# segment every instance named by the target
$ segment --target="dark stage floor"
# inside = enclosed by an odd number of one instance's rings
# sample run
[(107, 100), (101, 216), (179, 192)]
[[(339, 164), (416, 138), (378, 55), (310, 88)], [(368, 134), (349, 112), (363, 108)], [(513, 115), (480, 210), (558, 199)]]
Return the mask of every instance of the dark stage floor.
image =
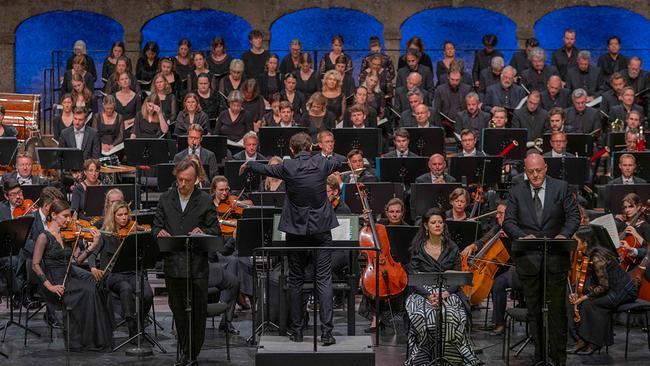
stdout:
[[(61, 331), (56, 331), (51, 344), (48, 331), (41, 317), (31, 323), (34, 329), (44, 335), (39, 338), (29, 335), (27, 348), (23, 346), (23, 330), (12, 325), (8, 330), (6, 342), (0, 345), (0, 351), (9, 355), (9, 361), (0, 356), (0, 364), (53, 366), (58, 365), (147, 365), (155, 366), (172, 365), (175, 358), (175, 343), (171, 328), (171, 316), (163, 297), (156, 297), (158, 320), (165, 329), (158, 332), (158, 339), (169, 353), (163, 354), (156, 348), (154, 356), (141, 359), (126, 356), (123, 351), (105, 354), (89, 353), (65, 353)], [(225, 339), (222, 333), (213, 328), (210, 319), (206, 323), (207, 330), (206, 340), (199, 358), (200, 365), (254, 365), (255, 348), (247, 345), (245, 340), (251, 333), (250, 312), (243, 312), (238, 314), (235, 325), (242, 334), (231, 338), (231, 349), (232, 361), (226, 361), (225, 346)], [(569, 356), (568, 365), (650, 365), (650, 354), (645, 336), (640, 327), (633, 328), (630, 334), (629, 359), (624, 360), (625, 327), (617, 324), (615, 345), (609, 349), (609, 356), (603, 351), (601, 355), (589, 356)], [(377, 366), (395, 366), (403, 364), (405, 356), (405, 335), (403, 324), (397, 322), (398, 336), (389, 326), (382, 334), (379, 346), (375, 348)], [(502, 338), (489, 336), (487, 332), (476, 330), (471, 334), (476, 348), (483, 350), (479, 356), (487, 365), (505, 365), (501, 357)], [(510, 365), (530, 365), (533, 348), (529, 344), (518, 358), (511, 357)], [(345, 313), (338, 310), (335, 314), (335, 335), (342, 335), (346, 332)], [(483, 325), (484, 312), (475, 311), (473, 315), (478, 327)], [(358, 317), (357, 331), (360, 335), (368, 324), (365, 319)], [(524, 327), (517, 324), (514, 339), (518, 340), (523, 336)], [(4, 302), (1, 306), (0, 321), (4, 322), (8, 318)], [(118, 341), (126, 336), (124, 327), (115, 332)], [(153, 330), (149, 326), (148, 331), (153, 335)]]

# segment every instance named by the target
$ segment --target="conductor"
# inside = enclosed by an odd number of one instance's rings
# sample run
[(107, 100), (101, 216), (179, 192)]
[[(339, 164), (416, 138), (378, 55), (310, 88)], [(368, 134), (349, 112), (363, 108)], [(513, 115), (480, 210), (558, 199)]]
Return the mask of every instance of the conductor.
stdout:
[[(255, 173), (282, 179), (286, 185), (286, 197), (278, 229), (286, 233), (286, 246), (313, 246), (328, 247), (332, 245), (331, 230), (339, 225), (326, 192), (327, 177), (339, 168), (343, 163), (335, 159), (312, 158), (310, 153), (312, 145), (309, 135), (301, 132), (292, 136), (289, 145), (294, 158), (277, 165), (264, 165), (255, 161), (248, 161), (240, 167), (240, 175), (248, 168)], [(331, 255), (331, 250), (322, 250), (316, 254), (315, 261), (321, 325), (321, 343), (325, 346), (335, 344), (336, 341), (332, 334), (333, 325)], [(292, 331), (290, 339), (295, 342), (303, 342), (302, 327), (303, 322), (302, 289), (305, 275), (304, 271), (310, 257), (306, 252), (289, 252), (289, 268), (288, 283), (290, 299), (290, 327)]]
[[(525, 172), (528, 178), (528, 182), (522, 182), (510, 189), (509, 198), (504, 221), (504, 229), (509, 237), (523, 239), (546, 238), (564, 239), (571, 238), (579, 226), (580, 214), (575, 200), (568, 190), (567, 182), (546, 176), (547, 166), (542, 156), (538, 152), (527, 156), (525, 160)], [(570, 266), (569, 255), (548, 253), (547, 258), (547, 297), (549, 301), (549, 328), (548, 333), (553, 335), (549, 340), (550, 345), (549, 355), (555, 365), (566, 365), (567, 326), (566, 305), (566, 274)], [(535, 342), (535, 363), (544, 360), (542, 309), (544, 299), (542, 278), (542, 255), (538, 252), (526, 252), (513, 254), (518, 275), (523, 285), (528, 314), (529, 330)]]

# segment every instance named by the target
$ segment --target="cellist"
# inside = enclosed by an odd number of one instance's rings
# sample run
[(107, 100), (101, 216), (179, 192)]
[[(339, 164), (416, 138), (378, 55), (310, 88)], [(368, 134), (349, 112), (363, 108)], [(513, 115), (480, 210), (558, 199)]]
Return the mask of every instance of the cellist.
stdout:
[[(645, 216), (638, 211), (642, 209), (641, 198), (635, 193), (629, 193), (623, 198), (622, 203), (623, 213), (616, 215), (615, 220), (618, 232), (622, 235), (632, 235), (640, 245), (636, 248), (631, 247), (625, 240), (620, 242), (630, 256), (640, 259), (644, 257), (648, 246), (648, 239), (650, 239), (650, 224), (645, 220)], [(636, 218), (635, 222), (631, 222)]]

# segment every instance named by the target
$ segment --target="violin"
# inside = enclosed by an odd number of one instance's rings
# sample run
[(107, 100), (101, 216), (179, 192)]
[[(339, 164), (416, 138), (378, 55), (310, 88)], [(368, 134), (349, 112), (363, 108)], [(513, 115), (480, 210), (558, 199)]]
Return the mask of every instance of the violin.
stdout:
[[(118, 232), (114, 235), (121, 239), (125, 238), (127, 236), (131, 233), (136, 232), (150, 232), (151, 230), (151, 226), (147, 224), (143, 224), (135, 225), (137, 224), (134, 220), (130, 220), (127, 225), (118, 229)], [(136, 225), (135, 229), (133, 226)]]
[[(621, 267), (625, 272), (629, 271), (638, 261), (637, 257), (630, 256), (624, 246), (621, 245), (617, 250), (620, 257)], [(636, 227), (637, 224), (643, 221), (643, 217), (645, 217), (646, 210), (648, 210), (648, 202), (646, 202), (646, 206), (640, 208), (630, 220), (628, 226)], [(629, 247), (635, 248), (639, 248), (641, 244), (634, 235), (625, 232), (620, 235), (619, 239), (626, 242)]]
[(21, 205), (14, 208), (12, 215), (13, 218), (18, 218), (31, 213), (37, 208), (36, 203), (29, 199), (24, 199)]
[(340, 200), (340, 196), (339, 198), (338, 196), (332, 200), (331, 201), (332, 208), (336, 209), (336, 208), (339, 204)]
[[(378, 248), (380, 251), (364, 251), (367, 257), (367, 265), (361, 279), (362, 289), (365, 294), (373, 299), (377, 297), (384, 299), (397, 296), (403, 292), (407, 285), (408, 280), (407, 275), (401, 264), (395, 261), (390, 252), (390, 244), (385, 226), (380, 224), (376, 224), (372, 215), (367, 197), (367, 193), (363, 184), (357, 183), (357, 187), (362, 204), (364, 210), (368, 211), (367, 220), (359, 234), (359, 243), (360, 247)], [(377, 279), (379, 285), (377, 288)], [(379, 293), (376, 292), (378, 287)]]
[(87, 241), (93, 241), (93, 236), (92, 231), (97, 230), (97, 228), (91, 225), (88, 221), (81, 219), (73, 219), (69, 221), (68, 225), (60, 230), (61, 238), (65, 241), (76, 241), (78, 237)]
[(232, 235), (236, 229), (236, 219), (241, 218), (243, 214), (243, 210), (251, 206), (239, 200), (245, 191), (242, 189), (238, 196), (230, 195), (223, 201), (218, 204), (217, 211), (219, 216), (218, 220), (222, 234), (227, 235)]
[(472, 305), (479, 305), (487, 297), (491, 290), (494, 282), (494, 278), (501, 265), (506, 265), (510, 258), (510, 256), (506, 248), (500, 238), (502, 232), (501, 230), (494, 235), (471, 260), (466, 256), (461, 256), (461, 270), (467, 272), (472, 272), (473, 278), (470, 295), (470, 286), (465, 286), (464, 290)]

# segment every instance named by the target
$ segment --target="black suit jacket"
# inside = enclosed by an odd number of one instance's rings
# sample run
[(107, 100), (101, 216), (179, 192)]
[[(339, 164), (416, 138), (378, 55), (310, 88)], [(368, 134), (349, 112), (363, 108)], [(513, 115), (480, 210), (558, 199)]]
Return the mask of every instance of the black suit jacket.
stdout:
[[(383, 155), (383, 157), (397, 157), (397, 150), (391, 150), (391, 151)], [(407, 152), (407, 157), (417, 157), (420, 156), (416, 154), (409, 150)]]
[[(246, 159), (246, 152), (243, 150), (233, 155), (232, 159), (235, 160), (240, 160), (245, 161)], [(268, 160), (268, 158), (258, 152), (254, 160)]]
[[(83, 158), (84, 160), (91, 159), (98, 159), (101, 151), (101, 146), (97, 130), (87, 125), (86, 124), (82, 144)], [(61, 134), (59, 140), (59, 147), (77, 148), (74, 133), (74, 126), (71, 126), (61, 131)]]
[(541, 94), (540, 104), (542, 108), (548, 111), (555, 107), (563, 108), (564, 109), (570, 107), (570, 97), (571, 91), (565, 88), (561, 88), (558, 93), (555, 99), (551, 99), (548, 90), (544, 90)]
[[(432, 177), (430, 172), (428, 172), (417, 177), (415, 181), (415, 183), (432, 183)], [(452, 176), (446, 173), (443, 174), (445, 184), (446, 183), (452, 183), (456, 182), (456, 179)]]
[(278, 229), (283, 232), (298, 235), (307, 235), (328, 232), (339, 225), (326, 192), (326, 180), (329, 175), (342, 166), (339, 161), (319, 158), (313, 158), (308, 152), (300, 152), (293, 159), (285, 160), (282, 164), (272, 165), (266, 165), (253, 161), (248, 162), (249, 169), (256, 173), (282, 179), (286, 185), (286, 197)]
[(8, 201), (4, 201), (0, 203), (0, 221), (12, 220), (12, 215), (10, 206)]
[[(182, 210), (177, 188), (172, 188), (160, 196), (152, 228), (152, 234), (155, 238), (163, 228), (171, 235), (186, 235), (196, 227), (200, 228), (206, 235), (219, 235), (220, 231), (217, 219), (217, 212), (209, 194), (197, 189), (193, 191), (185, 209)], [(187, 278), (187, 257), (185, 253), (173, 253), (167, 255), (164, 261), (164, 272), (167, 277), (180, 278)], [(195, 278), (208, 278), (208, 258), (206, 253), (194, 253), (192, 262), (190, 264), (190, 273)]]
[[(199, 151), (199, 157), (202, 165), (209, 165), (209, 172), (206, 172), (210, 180), (216, 175), (218, 174), (218, 170), (217, 161), (215, 154), (211, 151), (205, 148), (206, 147), (201, 147)], [(187, 148), (178, 153), (174, 157), (173, 162), (178, 163), (189, 154), (189, 148)]]
[(582, 126), (582, 130), (577, 130), (574, 124), (576, 117), (576, 110), (573, 106), (565, 110), (566, 115), (565, 118), (565, 132), (570, 133), (590, 133), (597, 129), (601, 127), (600, 117), (600, 113), (595, 109), (591, 107), (587, 107), (584, 112), (585, 116), (585, 121)]
[[(546, 186), (544, 194), (543, 211), (543, 218), (541, 224), (537, 222), (535, 213), (532, 193), (528, 182), (520, 183), (510, 189), (508, 196), (508, 203), (503, 227), (508, 236), (515, 239), (531, 234), (539, 238), (554, 238), (559, 233), (570, 239), (579, 227), (580, 217), (576, 201), (569, 191), (567, 182), (559, 180), (546, 176)], [(513, 252), (518, 272), (531, 275), (539, 272), (541, 261), (541, 254), (537, 252)], [(562, 271), (566, 271), (569, 266), (570, 257), (567, 252), (562, 254), (549, 254), (548, 261), (548, 271), (552, 273), (558, 273)]]
[(514, 111), (513, 113), (512, 128), (527, 128), (527, 141), (532, 141), (538, 138), (542, 138), (544, 134), (550, 131), (550, 126), (548, 120), (548, 115), (547, 111), (539, 107), (532, 113), (528, 110), (527, 105)]
[(23, 250), (28, 254), (30, 259), (33, 254), (35, 243), (38, 237), (41, 233), (45, 232), (45, 228), (41, 220), (40, 215), (38, 210), (30, 215), (35, 218), (33, 222), (30, 233), (27, 239)]
[[(31, 178), (31, 184), (34, 185), (46, 185), (48, 181), (44, 178), (40, 177), (41, 176), (32, 175)], [(16, 171), (9, 173), (3, 175), (1, 180), (2, 182), (6, 181), (10, 179), (18, 180), (18, 173), (19, 172)]]
[(601, 72), (598, 67), (590, 65), (588, 71), (585, 73), (581, 72), (577, 67), (570, 68), (567, 73), (566, 82), (566, 88), (570, 90), (581, 88), (585, 89), (590, 96), (597, 96), (601, 91), (603, 86), (603, 82), (601, 78)]
[[(608, 185), (623, 184), (622, 176), (620, 176), (614, 179), (613, 179), (607, 183)], [(646, 180), (637, 176), (632, 176), (632, 177), (634, 184), (638, 184), (647, 183)]]

